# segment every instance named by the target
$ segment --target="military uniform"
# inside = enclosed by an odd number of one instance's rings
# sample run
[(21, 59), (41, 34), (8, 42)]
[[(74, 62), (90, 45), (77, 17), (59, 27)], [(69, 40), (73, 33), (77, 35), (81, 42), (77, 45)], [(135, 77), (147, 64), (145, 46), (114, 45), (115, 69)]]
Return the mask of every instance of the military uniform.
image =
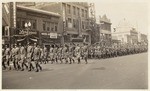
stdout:
[(15, 54), (15, 58), (16, 70), (19, 70), (21, 68), (19, 64), (20, 58), (20, 51), (19, 46), (18, 48), (15, 44), (15, 50), (14, 48)]
[(5, 63), (4, 61), (6, 67), (9, 69), (10, 65), (10, 48), (8, 48), (6, 47), (5, 53), (6, 59)]
[(30, 70), (34, 69), (33, 65), (31, 61), (32, 61), (33, 53), (33, 46), (29, 45), (28, 44), (27, 51), (27, 57), (28, 67), (28, 71), (32, 71)]
[(26, 64), (26, 60), (25, 59), (26, 55), (26, 51), (24, 47), (25, 46), (21, 46), (20, 51), (21, 58), (20, 63), (20, 65), (22, 69), (23, 72), (24, 69), (24, 65), (27, 69), (28, 68)]
[[(40, 48), (35, 46), (34, 49), (33, 54), (33, 58), (35, 63), (36, 71), (37, 72), (40, 70), (42, 70), (42, 68), (39, 63), (40, 57)], [(36, 44), (35, 43), (35, 45), (36, 45)]]

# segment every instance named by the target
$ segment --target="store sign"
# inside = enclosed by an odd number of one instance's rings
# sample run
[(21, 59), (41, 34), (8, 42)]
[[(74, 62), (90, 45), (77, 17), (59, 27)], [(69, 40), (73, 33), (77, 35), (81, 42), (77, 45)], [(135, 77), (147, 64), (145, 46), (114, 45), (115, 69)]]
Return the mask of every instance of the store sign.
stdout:
[(57, 38), (57, 33), (50, 33), (50, 38)]
[[(21, 35), (28, 34), (28, 31), (26, 30), (19, 30), (19, 34)], [(34, 31), (29, 31), (29, 35), (36, 34), (38, 33)]]

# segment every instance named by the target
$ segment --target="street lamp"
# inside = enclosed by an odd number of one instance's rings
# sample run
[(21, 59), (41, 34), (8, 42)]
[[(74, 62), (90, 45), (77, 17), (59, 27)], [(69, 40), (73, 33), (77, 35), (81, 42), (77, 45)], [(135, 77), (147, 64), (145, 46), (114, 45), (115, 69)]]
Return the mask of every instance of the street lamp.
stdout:
[(27, 44), (29, 41), (29, 28), (31, 27), (31, 23), (29, 22), (24, 24), (26, 25), (25, 26), (27, 30)]

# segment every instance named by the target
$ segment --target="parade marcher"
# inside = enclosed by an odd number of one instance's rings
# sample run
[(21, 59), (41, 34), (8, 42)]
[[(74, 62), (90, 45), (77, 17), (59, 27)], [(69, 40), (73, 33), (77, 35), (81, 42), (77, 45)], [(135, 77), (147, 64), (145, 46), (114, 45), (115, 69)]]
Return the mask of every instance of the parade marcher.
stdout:
[(53, 46), (51, 45), (50, 47), (49, 56), (51, 63), (52, 64), (54, 60), (53, 59)]
[(6, 58), (5, 65), (7, 69), (10, 69), (10, 49), (6, 44), (5, 46), (6, 50), (5, 48), (5, 54)]
[(34, 44), (33, 57), (36, 69), (36, 72), (40, 72), (38, 71), (43, 69), (42, 68), (39, 63), (40, 57), (40, 49), (39, 44), (38, 46), (35, 42)]
[(62, 49), (62, 62), (64, 59), (67, 63), (67, 48), (65, 44)]
[(22, 47), (20, 43), (21, 48), (20, 49), (20, 53), (19, 51), (21, 58), (20, 63), (21, 71), (24, 71), (24, 66), (25, 66), (27, 70), (28, 68), (28, 66), (26, 64), (26, 60), (25, 59), (26, 55), (26, 51), (23, 45), (22, 44)]
[(2, 51), (2, 66), (4, 70), (6, 69), (6, 65), (5, 64), (6, 60), (5, 49), (3, 46)]
[(74, 56), (73, 57), (75, 46), (74, 48), (73, 44), (70, 44), (69, 48), (68, 52), (69, 50), (69, 58), (70, 64), (75, 63)]
[(77, 61), (78, 59), (78, 64), (80, 64), (80, 59), (81, 61), (80, 57), (81, 59), (81, 51), (79, 45), (78, 43), (75, 49), (76, 55)]
[(46, 65), (46, 61), (48, 64), (48, 58), (47, 60), (48, 56), (48, 51), (46, 47), (44, 46), (43, 52), (42, 53), (44, 58), (44, 62)]
[(83, 51), (84, 55), (83, 53), (83, 60), (84, 58), (86, 65), (88, 63), (87, 58), (88, 60), (88, 49), (87, 45), (84, 45), (83, 47)]
[(57, 51), (58, 49), (56, 45), (54, 45), (53, 52), (53, 61), (51, 62), (55, 62), (58, 63), (57, 55)]
[(59, 46), (57, 53), (57, 59), (60, 60), (61, 64), (63, 63), (62, 58), (62, 46)]
[(28, 71), (30, 71), (34, 69), (33, 65), (31, 61), (32, 61), (33, 51), (33, 46), (31, 46), (28, 42), (27, 51), (27, 57), (28, 67)]
[(21, 68), (19, 64), (20, 58), (20, 53), (19, 49), (20, 51), (19, 46), (18, 48), (16, 43), (15, 45), (15, 50), (14, 48), (15, 52), (15, 58), (16, 70), (20, 70)]
[(13, 45), (11, 45), (10, 55), (11, 57), (10, 58), (13, 65), (13, 68), (16, 69), (15, 58), (15, 49)]

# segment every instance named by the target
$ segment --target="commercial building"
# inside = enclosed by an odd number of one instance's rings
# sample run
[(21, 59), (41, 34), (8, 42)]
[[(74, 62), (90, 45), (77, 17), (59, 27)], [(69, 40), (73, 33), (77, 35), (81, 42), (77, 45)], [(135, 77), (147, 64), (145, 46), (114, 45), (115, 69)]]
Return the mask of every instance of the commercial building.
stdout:
[(101, 43), (105, 43), (105, 45), (111, 45), (111, 37), (112, 39), (111, 32), (111, 24), (112, 24), (110, 20), (111, 19), (108, 19), (106, 15), (101, 16), (103, 17), (100, 16), (100, 39)]
[[(61, 42), (61, 33), (58, 32), (58, 26), (60, 15), (60, 14), (48, 11), (46, 11), (29, 7), (21, 6), (17, 4), (13, 6), (15, 10), (10, 9), (9, 11), (14, 11), (9, 13), (11, 14), (10, 19), (8, 22), (10, 22), (10, 31), (8, 36), (10, 37), (10, 43), (14, 44), (15, 43), (19, 43), (26, 44), (27, 42), (31, 42), (31, 43), (35, 42), (41, 45), (45, 45), (48, 46), (55, 43), (58, 44), (62, 43)], [(5, 15), (2, 17), (6, 17), (4, 10), (3, 13), (4, 11), (3, 15)], [(3, 25), (5, 24), (3, 21)], [(7, 40), (5, 39), (4, 39), (5, 41)], [(15, 20), (14, 18), (15, 16)], [(11, 9), (11, 6), (10, 7)]]
[[(59, 20), (58, 27), (58, 33), (59, 31), (62, 35), (61, 40), (62, 44), (67, 43), (73, 42), (74, 43), (81, 43), (85, 42), (87, 43), (91, 43), (91, 36), (89, 30), (90, 30), (89, 27), (89, 10), (88, 3), (82, 2), (51, 2), (52, 3), (46, 2), (48, 3), (36, 3), (36, 5), (32, 7), (52, 12), (59, 13), (61, 16)], [(46, 28), (47, 30), (47, 25)]]
[(122, 19), (124, 20), (120, 21), (119, 25), (115, 28), (114, 29), (113, 33), (112, 31), (113, 40), (120, 40), (122, 44), (126, 44), (126, 43), (130, 44), (134, 44), (138, 43), (138, 32), (136, 31), (136, 27), (135, 29), (126, 19)]

